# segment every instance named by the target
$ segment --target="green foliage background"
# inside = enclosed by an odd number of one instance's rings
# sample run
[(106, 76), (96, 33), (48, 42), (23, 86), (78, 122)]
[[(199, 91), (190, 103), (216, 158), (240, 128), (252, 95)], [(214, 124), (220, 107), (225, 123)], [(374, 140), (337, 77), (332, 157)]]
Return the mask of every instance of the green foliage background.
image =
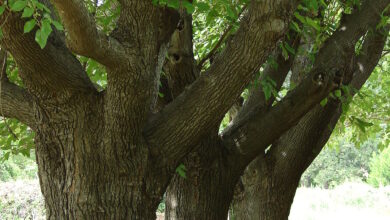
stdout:
[[(376, 148), (382, 150), (389, 146), (390, 140), (390, 129), (389, 125), (390, 117), (390, 95), (389, 56), (384, 56), (367, 83), (353, 100), (347, 100), (343, 106), (343, 115), (335, 130), (326, 148), (304, 176), (308, 182), (303, 184), (326, 186), (332, 186), (345, 180), (344, 177), (366, 179), (366, 174), (370, 169), (374, 174), (369, 174), (369, 182), (376, 185), (382, 175), (388, 175), (383, 170), (389, 159), (387, 149), (381, 153)], [(241, 12), (250, 0), (195, 0), (191, 2), (186, 0), (151, 0), (156, 4), (179, 9), (182, 5), (186, 11), (193, 14), (194, 51), (195, 57), (198, 61), (207, 56), (219, 42), (225, 32), (227, 36), (216, 50), (216, 54), (223, 49), (230, 36), (237, 30)], [(292, 56), (303, 53), (313, 61), (316, 54), (324, 42), (337, 28), (341, 13), (351, 13), (353, 8), (359, 7), (360, 0), (304, 0), (295, 13), (291, 28), (303, 37), (314, 38), (315, 43), (309, 51), (296, 51), (286, 42), (281, 42), (280, 46), (285, 57)], [(4, 181), (21, 177), (33, 177), (32, 173), (22, 174), (20, 172), (35, 163), (30, 155), (34, 147), (33, 139), (35, 134), (30, 129), (16, 120), (0, 118), (0, 180)], [(37, 42), (41, 47), (45, 47), (46, 42), (52, 31), (62, 31), (63, 28), (55, 13), (42, 4), (37, 0), (11, 0), (0, 7), (0, 14), (7, 10), (20, 13), (27, 20), (23, 31), (35, 33)], [(95, 17), (96, 24), (99, 29), (108, 34), (114, 29), (120, 10), (120, 4), (115, 0), (84, 0), (91, 15)], [(92, 80), (100, 90), (105, 89), (107, 82), (106, 70), (94, 60), (82, 56), (77, 57)], [(276, 103), (295, 85), (286, 84), (279, 93), (275, 92), (273, 82), (266, 78), (263, 82), (256, 81), (252, 86), (262, 85), (266, 97), (276, 96)], [(10, 54), (7, 60), (7, 74), (10, 80), (18, 85), (24, 86), (18, 76), (18, 67)], [(230, 123), (227, 115), (221, 123), (221, 130)], [(178, 167), (178, 173), (185, 176), (185, 167)], [(387, 17), (383, 15), (382, 26), (389, 22)], [(376, 152), (373, 161), (369, 164), (372, 152)], [(210, 64), (206, 61), (202, 68), (206, 69)], [(245, 99), (248, 94), (247, 90), (242, 95)], [(339, 97), (340, 90), (332, 95)], [(362, 166), (365, 170), (364, 175), (361, 171)], [(359, 46), (355, 50), (359, 54)], [(349, 162), (342, 162), (345, 158)], [(389, 49), (387, 44), (385, 52)], [(273, 63), (271, 58), (268, 62)]]

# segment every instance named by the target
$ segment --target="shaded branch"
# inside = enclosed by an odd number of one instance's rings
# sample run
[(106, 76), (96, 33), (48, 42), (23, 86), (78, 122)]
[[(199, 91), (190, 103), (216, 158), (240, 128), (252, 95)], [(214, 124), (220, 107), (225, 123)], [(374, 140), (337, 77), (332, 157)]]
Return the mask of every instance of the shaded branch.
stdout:
[[(121, 1), (121, 9), (116, 28), (112, 31), (111, 36), (119, 41), (125, 47), (126, 53), (126, 61), (119, 64), (111, 68), (107, 68), (107, 88), (105, 98), (105, 113), (106, 126), (110, 131), (105, 133), (112, 145), (118, 145), (114, 142), (125, 140), (126, 143), (117, 144), (123, 146), (127, 146), (137, 143), (140, 139), (142, 130), (151, 114), (155, 109), (155, 106), (158, 95), (158, 88), (160, 76), (168, 48), (167, 44), (172, 33), (175, 29), (177, 25), (179, 17), (176, 11), (154, 5), (151, 1), (128, 0), (126, 1)], [(128, 129), (129, 125), (134, 128), (129, 133)], [(129, 149), (117, 149), (125, 151)]]
[[(42, 50), (35, 41), (35, 29), (31, 32), (27, 34), (23, 34), (23, 27), (26, 21), (22, 19), (20, 13), (13, 13), (6, 10), (0, 18), (0, 22), (5, 24), (2, 25), (3, 37), (0, 42), (2, 46), (14, 57), (19, 69), (19, 75), (22, 79), (24, 84), (29, 91), (35, 95), (50, 97), (69, 97), (73, 93), (77, 91), (91, 92), (95, 91), (94, 87), (79, 62), (71, 52), (66, 47), (59, 32), (55, 31), (49, 37), (46, 47)], [(1, 4), (5, 2), (0, 1)]]
[(167, 58), (164, 63), (163, 68), (163, 73), (160, 80), (161, 81), (160, 92), (163, 96), (159, 98), (157, 110), (161, 110), (166, 105), (172, 101), (184, 91), (185, 87), (193, 83), (199, 76), (199, 72), (197, 68), (193, 53), (193, 44), (192, 39), (193, 35), (192, 30), (192, 15), (182, 12), (182, 17), (177, 27), (170, 38)]
[(31, 127), (34, 127), (34, 117), (33, 113), (32, 100), (29, 94), (22, 88), (10, 82), (9, 81), (6, 75), (7, 61), (7, 55), (5, 51), (1, 49), (0, 54), (0, 64), (1, 70), (0, 85), (0, 116), (8, 118), (14, 118)]
[(67, 35), (67, 45), (73, 52), (96, 60), (106, 66), (112, 66), (123, 61), (125, 57), (125, 51), (121, 44), (115, 39), (98, 30), (92, 15), (89, 13), (82, 0), (50, 0), (58, 12), (65, 27)]
[[(278, 93), (283, 84), (287, 75), (291, 68), (295, 57), (291, 56), (286, 60), (283, 55), (282, 48), (278, 47), (272, 56), (274, 60), (274, 63), (268, 63), (265, 67), (262, 75), (259, 80), (261, 82), (266, 79), (270, 79), (274, 81), (276, 85), (274, 88)], [(270, 98), (266, 99), (263, 88), (261, 84), (257, 86), (253, 86), (249, 91), (249, 95), (247, 100), (244, 104), (243, 108), (239, 111), (237, 116), (232, 123), (236, 123), (246, 116), (249, 113), (253, 111), (261, 112), (265, 113), (270, 108), (272, 104), (275, 100), (275, 96), (273, 94)], [(288, 44), (292, 46), (292, 48), (296, 49), (300, 42), (300, 37), (293, 30), (287, 35), (292, 37), (288, 40)]]
[(288, 25), (290, 20), (290, 16), (298, 4), (298, 1), (285, 1), (270, 1), (264, 2), (252, 1), (249, 7), (248, 12), (241, 21), (240, 27), (233, 39), (229, 43), (226, 48), (207, 71), (200, 76), (189, 88), (158, 114), (150, 120), (144, 131), (144, 135), (148, 141), (152, 146), (156, 146), (157, 151), (169, 158), (180, 158), (190, 151), (193, 143), (200, 138), (208, 133), (212, 127), (216, 127), (224, 115), (237, 99), (245, 87), (254, 78), (254, 73), (258, 71), (261, 65), (266, 59), (271, 51), (275, 48), (276, 44), (284, 35), (288, 29)]
[[(267, 153), (265, 157), (269, 164), (274, 164), (274, 173), (284, 173), (285, 178), (295, 178), (298, 182), (301, 175), (304, 171), (312, 162), (320, 152), (330, 137), (341, 115), (341, 102), (338, 100), (332, 100), (324, 107), (318, 105), (303, 117), (296, 126), (292, 128), (277, 141), (272, 145), (271, 150)], [(380, 30), (370, 33), (363, 45), (362, 52), (357, 58), (357, 60), (354, 77), (351, 84), (356, 90), (352, 92), (352, 96), (362, 87), (372, 73), (379, 61), (387, 38), (388, 27), (384, 33)], [(289, 167), (294, 167), (294, 172), (289, 172)], [(292, 175), (296, 174), (298, 176), (289, 176), (289, 173)]]
[[(222, 135), (225, 144), (244, 158), (244, 161), (250, 161), (255, 157), (274, 141), (278, 137), (292, 126), (294, 126), (301, 117), (324, 98), (328, 96), (329, 92), (337, 88), (343, 80), (343, 69), (345, 65), (349, 64), (357, 41), (369, 28), (375, 28), (380, 18), (380, 14), (390, 1), (366, 1), (361, 10), (356, 12), (351, 15), (345, 15), (339, 30), (335, 33), (325, 42), (325, 46), (321, 49), (316, 59), (313, 69), (298, 87), (288, 93), (284, 99), (273, 107), (268, 113), (264, 115), (253, 112), (249, 114), (242, 120), (238, 121), (226, 130)], [(262, 138), (261, 144), (258, 143), (258, 137)], [(373, 8), (371, 4), (376, 5)]]

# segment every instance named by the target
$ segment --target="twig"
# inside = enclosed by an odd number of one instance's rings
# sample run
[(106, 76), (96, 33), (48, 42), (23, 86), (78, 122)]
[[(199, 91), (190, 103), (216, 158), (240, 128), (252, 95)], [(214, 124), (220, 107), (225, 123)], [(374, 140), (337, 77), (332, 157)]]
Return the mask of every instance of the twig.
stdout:
[[(198, 69), (201, 70), (205, 62), (209, 59), (216, 53), (217, 49), (221, 46), (225, 39), (228, 35), (229, 31), (230, 32), (234, 25), (234, 23), (231, 23), (227, 29), (226, 29), (217, 43), (214, 47), (205, 57), (201, 59), (198, 65)], [(247, 4), (245, 4), (242, 9), (240, 13), (238, 14), (238, 18), (240, 18), (240, 17), (247, 7)]]

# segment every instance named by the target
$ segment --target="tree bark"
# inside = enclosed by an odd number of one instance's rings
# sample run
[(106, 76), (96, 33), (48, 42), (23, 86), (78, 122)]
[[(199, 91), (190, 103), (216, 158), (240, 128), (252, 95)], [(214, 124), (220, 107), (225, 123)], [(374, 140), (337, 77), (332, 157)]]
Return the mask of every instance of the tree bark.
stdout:
[[(288, 219), (289, 214), (293, 199), (302, 174), (309, 166), (318, 155), (328, 140), (341, 114), (341, 101), (337, 100), (331, 99), (325, 107), (317, 106), (303, 117), (298, 124), (287, 132), (272, 145), (269, 151), (255, 159), (246, 169), (245, 174), (241, 177), (233, 202), (233, 210), (235, 219)], [(352, 96), (359, 90), (370, 75), (381, 57), (382, 50), (386, 41), (386, 36), (380, 30), (373, 33), (369, 33), (364, 43), (361, 55), (356, 57), (356, 62), (351, 68), (347, 67), (343, 70), (354, 74), (347, 73), (347, 75), (354, 75), (353, 80), (344, 82), (349, 84), (356, 90), (344, 96)], [(358, 68), (356, 64), (360, 65)]]
[(335, 103), (328, 104), (324, 110), (321, 106), (318, 106), (306, 115), (299, 123), (299, 124), (290, 130), (271, 146), (271, 149), (265, 154), (259, 157), (248, 166), (244, 174), (241, 178), (241, 186), (238, 190), (233, 201), (233, 210), (235, 219), (254, 219), (269, 220), (274, 219), (287, 220), (297, 187), (298, 187), (301, 175), (319, 153), (327, 141), (340, 115), (340, 103), (336, 101)]
[[(277, 141), (273, 144), (269, 153), (260, 155), (248, 168), (241, 184), (242, 193), (237, 193), (233, 206), (233, 212), (236, 219), (287, 219), (290, 211), (291, 206), (301, 175), (318, 154), (328, 139), (340, 115), (340, 101), (333, 100), (324, 108), (317, 105), (300, 120), (297, 119), (299, 123), (291, 129)], [(210, 171), (211, 166), (200, 163), (195, 164), (188, 157), (185, 164), (188, 169), (188, 173), (198, 173), (203, 179), (199, 180), (195, 178), (185, 180), (175, 177), (167, 191), (166, 209), (166, 219), (208, 219), (209, 216), (213, 219), (226, 219), (227, 209), (226, 203), (214, 204), (207, 201), (219, 201), (220, 195), (231, 195), (233, 189), (225, 188), (221, 181), (228, 184), (237, 179), (236, 175), (240, 175), (245, 167), (245, 162), (239, 160), (217, 159), (220, 167), (224, 164), (233, 171), (235, 175), (225, 176), (222, 171), (216, 172)], [(383, 50), (383, 37), (376, 49), (366, 53), (376, 57), (371, 63), (360, 63), (365, 67), (370, 64), (370, 68), (364, 68), (367, 76), (379, 60), (378, 53)], [(341, 58), (344, 64), (339, 67), (342, 75), (347, 77), (342, 82), (346, 84), (350, 83), (347, 76), (351, 75), (356, 70), (349, 68), (351, 58), (346, 56)], [(212, 161), (211, 154), (214, 145), (204, 142), (208, 147), (199, 148), (195, 154), (207, 161)], [(267, 105), (252, 101), (256, 106), (243, 106), (248, 110), (258, 109), (257, 111), (267, 115)], [(203, 215), (210, 209), (224, 209), (225, 214), (213, 215)], [(210, 183), (216, 184), (220, 182), (218, 194), (202, 189), (206, 188), (210, 189)], [(256, 141), (255, 146), (261, 145), (270, 146), (257, 136), (249, 137)], [(236, 153), (223, 145), (228, 155)], [(274, 135), (280, 136), (277, 130), (273, 129)], [(204, 170), (212, 173), (215, 175), (207, 175)], [(346, 45), (345, 50), (352, 49)], [(204, 193), (195, 197), (199, 192)], [(278, 121), (283, 124), (285, 120)], [(192, 212), (191, 216), (185, 215)], [(334, 39), (336, 45), (338, 40)], [(289, 110), (294, 112), (294, 108)]]
[[(192, 47), (187, 47), (180, 53), (172, 47), (168, 48), (167, 43), (177, 26), (178, 17), (176, 11), (160, 7), (151, 1), (119, 0), (120, 14), (115, 28), (109, 36), (97, 29), (82, 0), (50, 0), (39, 0), (53, 10), (57, 11), (68, 35), (54, 29), (43, 50), (34, 40), (39, 24), (30, 33), (24, 33), (25, 18), (21, 18), (21, 12), (15, 12), (6, 7), (0, 18), (3, 36), (0, 40), (1, 46), (9, 52), (17, 64), (25, 89), (9, 83), (1, 87), (4, 116), (17, 118), (30, 126), (36, 133), (36, 155), (42, 192), (45, 198), (48, 219), (155, 219), (155, 211), (180, 161), (189, 155), (185, 162), (189, 172), (187, 179), (175, 177), (171, 190), (168, 194), (168, 217), (181, 219), (181, 215), (195, 219), (225, 219), (236, 182), (246, 166), (257, 155), (244, 152), (262, 152), (262, 146), (241, 151), (239, 144), (229, 145), (239, 136), (234, 128), (226, 143), (216, 133), (219, 122), (239, 96), (288, 29), (291, 16), (298, 5), (299, 0), (265, 1), (251, 1), (236, 34), (212, 65), (196, 79), (198, 72), (195, 68), (190, 69), (183, 81), (169, 84), (172, 99), (170, 104), (164, 103), (159, 112), (155, 113), (159, 81), (166, 51), (175, 65), (165, 69), (172, 71), (171, 78), (181, 57), (191, 56), (178, 69), (194, 66)], [(262, 136), (262, 145), (269, 145), (293, 124), (315, 101), (326, 94), (321, 93), (308, 104), (303, 100), (288, 99), (283, 106), (276, 109), (260, 126), (275, 126), (275, 120), (291, 107), (303, 106), (293, 118), (283, 117), (287, 125), (270, 133), (254, 129), (253, 134)], [(101, 92), (97, 91), (84, 69), (73, 53), (95, 59), (107, 69), (107, 89)], [(378, 8), (363, 9), (362, 21), (338, 35), (341, 45), (350, 49), (350, 37), (354, 39), (366, 32), (366, 27), (380, 16), (370, 13)], [(390, 0), (371, 0), (382, 10)], [(334, 49), (331, 45), (324, 48), (328, 52)], [(181, 92), (187, 83), (192, 83), (185, 91)], [(306, 87), (302, 87), (296, 94), (302, 94)], [(183, 197), (175, 186), (181, 187)], [(313, 86), (310, 78), (306, 86)], [(183, 208), (177, 208), (177, 204), (184, 204)], [(181, 77), (178, 70), (175, 77)], [(1, 5), (7, 1), (0, 0)]]
[(235, 195), (232, 206), (232, 215), (234, 220), (247, 220), (251, 219), (262, 220), (274, 220), (276, 219), (281, 220), (288, 219), (290, 208), (294, 198), (299, 179), (290, 179), (284, 178), (279, 174), (274, 174), (268, 171), (266, 166), (263, 162), (263, 158), (259, 157), (248, 166), (248, 167), (240, 182), (237, 186)]
[(67, 102), (67, 106), (62, 108), (62, 113), (47, 111), (48, 107), (36, 109), (36, 120), (41, 121), (36, 130), (36, 154), (41, 188), (45, 201), (47, 219), (156, 219), (155, 212), (162, 197), (167, 181), (157, 176), (158, 168), (153, 168), (153, 159), (148, 156), (147, 145), (141, 142), (131, 151), (118, 151), (128, 146), (117, 144), (105, 143), (103, 134), (107, 131), (104, 127), (104, 112), (102, 106), (103, 96), (96, 94), (85, 97), (74, 97), (74, 103)]
[(204, 139), (196, 151), (187, 156), (183, 163), (187, 170), (185, 178), (176, 174), (173, 178), (166, 192), (166, 202), (165, 219), (201, 219), (220, 220), (227, 219), (228, 210), (233, 196), (234, 188), (236, 182), (240, 175), (237, 168), (229, 167), (229, 159), (234, 159), (224, 149), (219, 142), (217, 137)]

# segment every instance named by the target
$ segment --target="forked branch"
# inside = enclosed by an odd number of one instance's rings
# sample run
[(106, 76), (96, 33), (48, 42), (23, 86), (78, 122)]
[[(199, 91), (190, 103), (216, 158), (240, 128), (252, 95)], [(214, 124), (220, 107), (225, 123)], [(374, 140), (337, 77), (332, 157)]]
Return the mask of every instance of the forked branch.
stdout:
[(98, 30), (92, 15), (90, 14), (85, 6), (84, 1), (80, 0), (51, 0), (51, 1), (57, 10), (65, 27), (67, 35), (67, 44), (70, 49), (77, 54), (92, 58), (107, 66), (112, 66), (124, 59), (124, 50), (121, 44), (116, 40), (108, 36), (103, 32)]

